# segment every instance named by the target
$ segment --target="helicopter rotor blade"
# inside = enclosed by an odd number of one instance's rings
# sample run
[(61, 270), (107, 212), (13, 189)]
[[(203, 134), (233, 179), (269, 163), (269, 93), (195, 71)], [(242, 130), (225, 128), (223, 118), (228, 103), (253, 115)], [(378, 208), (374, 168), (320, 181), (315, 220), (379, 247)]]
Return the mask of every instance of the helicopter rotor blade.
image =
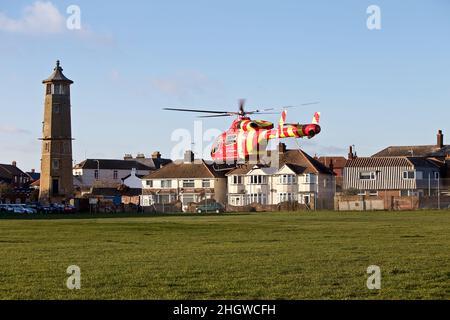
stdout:
[(174, 108), (163, 108), (163, 110), (173, 111), (192, 112), (204, 113), (221, 114), (235, 114), (236, 112), (221, 111), (209, 110), (192, 109)]
[(319, 104), (321, 102), (308, 102), (310, 103), (305, 103), (295, 106), (286, 106), (282, 107), (283, 109), (294, 108), (306, 106)]
[(233, 114), (219, 114), (215, 115), (211, 115), (203, 116), (199, 116), (196, 118), (209, 118), (224, 117), (229, 117), (235, 115)]

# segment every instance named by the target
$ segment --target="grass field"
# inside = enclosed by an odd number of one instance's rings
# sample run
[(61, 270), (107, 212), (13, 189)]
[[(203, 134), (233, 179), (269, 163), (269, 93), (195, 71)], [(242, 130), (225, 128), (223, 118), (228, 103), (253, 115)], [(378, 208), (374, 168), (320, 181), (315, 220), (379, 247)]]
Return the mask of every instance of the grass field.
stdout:
[[(0, 299), (404, 299), (450, 299), (450, 211), (430, 212), (388, 212), (344, 213), (329, 212), (229, 214), (212, 216), (160, 216), (92, 218), (74, 216), (68, 217), (34, 219), (0, 218)], [(366, 286), (368, 265), (380, 265), (382, 274), (382, 290), (369, 291)], [(81, 269), (81, 290), (68, 290), (65, 284), (67, 277), (66, 270), (69, 265), (78, 265)]]

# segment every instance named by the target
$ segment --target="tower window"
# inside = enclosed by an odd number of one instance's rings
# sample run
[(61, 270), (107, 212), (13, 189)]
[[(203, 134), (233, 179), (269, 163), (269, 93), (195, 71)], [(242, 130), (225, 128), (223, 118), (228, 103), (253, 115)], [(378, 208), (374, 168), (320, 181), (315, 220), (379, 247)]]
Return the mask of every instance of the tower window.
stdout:
[(118, 179), (118, 172), (119, 171), (115, 170), (113, 172), (113, 179), (116, 180)]
[(57, 159), (53, 159), (52, 162), (52, 168), (56, 170), (59, 169), (60, 165), (59, 160)]
[(60, 112), (60, 106), (59, 105), (55, 105), (54, 108), (54, 110), (55, 114), (59, 114)]
[(46, 93), (47, 95), (52, 93), (52, 91), (51, 84), (47, 84), (46, 87)]

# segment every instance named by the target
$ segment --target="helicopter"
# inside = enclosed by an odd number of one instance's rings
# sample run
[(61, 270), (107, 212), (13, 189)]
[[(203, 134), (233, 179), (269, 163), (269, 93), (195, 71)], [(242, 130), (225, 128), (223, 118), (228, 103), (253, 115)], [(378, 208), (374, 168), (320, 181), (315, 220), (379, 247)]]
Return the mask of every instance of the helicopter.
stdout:
[[(209, 115), (198, 116), (201, 118), (235, 117), (229, 129), (218, 136), (213, 143), (210, 155), (215, 164), (235, 164), (248, 161), (250, 157), (254, 155), (258, 156), (261, 152), (265, 150), (269, 141), (273, 139), (296, 138), (306, 138), (311, 139), (321, 132), (320, 121), (320, 113), (316, 111), (310, 124), (286, 123), (287, 109), (294, 107), (292, 106), (282, 107), (281, 116), (277, 127), (275, 128), (274, 123), (264, 120), (252, 120), (249, 115), (260, 114), (273, 114), (274, 108), (246, 111), (244, 107), (245, 99), (239, 101), (239, 107), (238, 111), (225, 111), (177, 108), (163, 108), (163, 110), (185, 112), (204, 113)], [(317, 102), (300, 104), (299, 106), (304, 106), (319, 103)]]

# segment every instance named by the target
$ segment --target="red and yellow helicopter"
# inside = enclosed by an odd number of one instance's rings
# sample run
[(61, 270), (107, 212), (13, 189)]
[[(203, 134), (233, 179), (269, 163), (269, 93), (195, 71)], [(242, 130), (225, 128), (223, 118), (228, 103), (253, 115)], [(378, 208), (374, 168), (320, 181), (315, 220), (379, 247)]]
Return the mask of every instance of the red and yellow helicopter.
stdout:
[[(268, 142), (272, 139), (295, 138), (312, 138), (321, 132), (320, 121), (320, 112), (315, 112), (311, 124), (298, 124), (286, 123), (286, 119), (287, 109), (293, 107), (286, 107), (282, 108), (281, 117), (276, 129), (273, 123), (265, 120), (254, 120), (250, 119), (249, 115), (256, 114), (266, 114), (274, 108), (249, 111), (244, 111), (244, 106), (245, 100), (241, 99), (239, 105), (239, 109), (237, 112), (191, 109), (173, 108), (164, 108), (164, 110), (202, 113), (207, 113), (212, 115), (198, 116), (201, 118), (207, 118), (236, 116), (229, 129), (218, 136), (212, 146), (211, 155), (213, 161), (217, 164), (230, 164), (248, 160), (250, 156), (258, 154), (266, 149)], [(319, 103), (317, 102), (301, 104), (300, 106), (304, 106)]]

